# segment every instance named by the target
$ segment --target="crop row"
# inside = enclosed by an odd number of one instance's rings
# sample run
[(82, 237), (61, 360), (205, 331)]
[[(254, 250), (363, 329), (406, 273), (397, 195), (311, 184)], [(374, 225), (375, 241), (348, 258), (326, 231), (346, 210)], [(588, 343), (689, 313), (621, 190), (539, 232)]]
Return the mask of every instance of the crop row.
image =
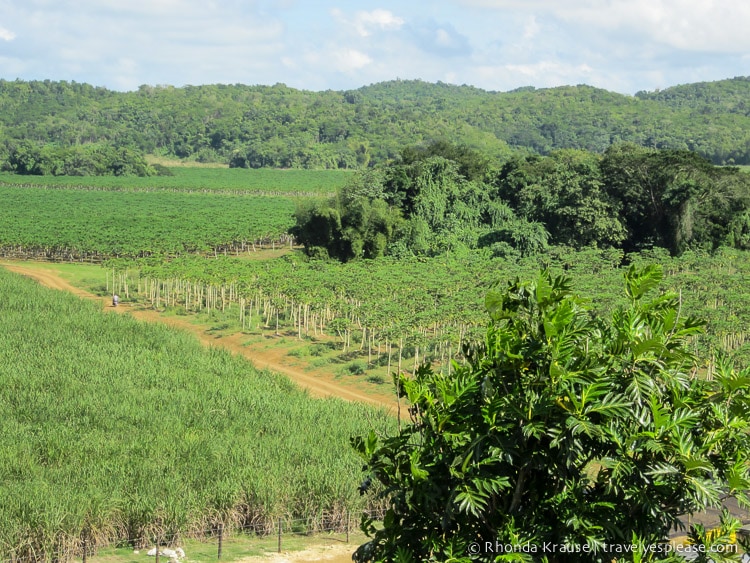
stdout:
[[(572, 275), (575, 290), (590, 299), (594, 309), (604, 313), (623, 303), (621, 252), (589, 250), (578, 252), (558, 249), (548, 254), (521, 260), (506, 260), (479, 256), (399, 261), (385, 259), (347, 263), (309, 262), (291, 256), (267, 262), (247, 262), (228, 258), (206, 259), (186, 257), (167, 262), (152, 260), (109, 263), (115, 273), (116, 291), (127, 290), (129, 297), (145, 299), (157, 307), (169, 306), (233, 315), (243, 327), (252, 329), (262, 325), (294, 332), (300, 337), (327, 334), (339, 339), (344, 352), (351, 348), (352, 333), (369, 360), (383, 353), (401, 355), (405, 351), (417, 361), (425, 358), (449, 365), (448, 359), (456, 358), (463, 342), (479, 334), (486, 321), (482, 299), (487, 289), (495, 282), (520, 277), (530, 279), (542, 266)], [(716, 348), (728, 349), (747, 359), (750, 354), (750, 252), (725, 251), (712, 256), (687, 252), (677, 259), (659, 251), (629, 256), (628, 261), (662, 263), (667, 273), (664, 288), (680, 292), (685, 312), (708, 320), (708, 333), (694, 342), (695, 351), (708, 358)]]
[(224, 352), (203, 349), (193, 337), (161, 326), (140, 323), (126, 315), (103, 314), (95, 304), (39, 287), (35, 283), (0, 270), (0, 411), (0, 559), (27, 557), (42, 561), (46, 555), (76, 545), (84, 534), (93, 543), (113, 543), (121, 539), (196, 534), (222, 523), (226, 528), (272, 526), (277, 517), (304, 518), (364, 508), (357, 491), (361, 469), (348, 440), (372, 426), (384, 431), (392, 424), (387, 415), (334, 399), (314, 400), (285, 379), (253, 368), (248, 362)]
[(294, 201), (290, 198), (166, 192), (147, 193), (69, 190), (51, 190), (37, 188), (0, 187), (0, 255), (21, 257), (28, 256), (51, 259), (93, 260), (115, 256), (140, 256), (202, 252), (239, 252), (253, 250), (256, 244), (289, 242), (287, 231), (293, 221)]
[(165, 191), (242, 193), (261, 194), (322, 194), (333, 193), (351, 177), (352, 172), (332, 170), (298, 170), (219, 168), (181, 167), (169, 168), (173, 176), (153, 176), (147, 177), (89, 176), (85, 177), (65, 176), (36, 176), (8, 174), (0, 174), (0, 185), (12, 186), (17, 185), (58, 188), (128, 191)]

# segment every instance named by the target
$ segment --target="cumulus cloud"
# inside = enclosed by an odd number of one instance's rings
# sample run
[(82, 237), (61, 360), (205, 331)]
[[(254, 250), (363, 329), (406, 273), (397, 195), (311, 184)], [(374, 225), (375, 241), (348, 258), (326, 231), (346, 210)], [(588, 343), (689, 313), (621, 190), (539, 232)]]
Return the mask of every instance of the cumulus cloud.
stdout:
[(333, 61), (336, 69), (341, 72), (349, 72), (361, 69), (367, 66), (373, 62), (372, 58), (366, 54), (355, 49), (343, 49), (332, 54)]
[(551, 84), (561, 83), (567, 77), (572, 75), (583, 76), (590, 76), (593, 70), (588, 64), (574, 65), (565, 64), (555, 61), (542, 61), (537, 63), (528, 65), (519, 65), (509, 64), (505, 66), (508, 71), (515, 74), (519, 74), (526, 77), (530, 83), (548, 82)]
[[(199, 2), (192, 0), (129, 0), (125, 2), (118, 0), (78, 0), (77, 6), (81, 9), (91, 12), (103, 14), (108, 13), (123, 16), (132, 16), (139, 17), (143, 16), (152, 17), (171, 16), (178, 19), (198, 13), (204, 14), (216, 11), (220, 8), (217, 2), (213, 1)], [(232, 10), (231, 4), (236, 4), (235, 0), (227, 0), (222, 8), (228, 11)], [(45, 0), (34, 0), (39, 3)]]
[(425, 51), (442, 56), (454, 56), (467, 55), (471, 52), (471, 48), (468, 39), (460, 33), (450, 24), (443, 24), (433, 21), (427, 21), (423, 20), (410, 25), (409, 30), (414, 37), (418, 46)]
[(471, 70), (481, 77), (482, 82), (486, 84), (491, 88), (493, 84), (499, 89), (506, 89), (528, 85), (535, 85), (539, 87), (551, 87), (574, 83), (591, 83), (595, 75), (594, 69), (586, 64), (574, 65), (559, 61), (546, 60), (528, 64), (481, 65)]
[(722, 2), (718, 0), (568, 0), (564, 3), (554, 0), (457, 0), (458, 4), (465, 6), (502, 11), (513, 11), (548, 15), (592, 33), (620, 30), (673, 48), (694, 51), (741, 53), (750, 49), (750, 35), (746, 30), (750, 17), (750, 4)]
[(536, 16), (530, 16), (527, 20), (524, 26), (524, 31), (523, 38), (526, 40), (531, 40), (535, 38), (539, 33), (541, 28), (537, 21)]
[(67, 0), (0, 0), (0, 13), (5, 13), (16, 31), (27, 40), (16, 42), (14, 55), (25, 59), (28, 74), (37, 77), (83, 80), (119, 89), (133, 89), (144, 83), (157, 84), (169, 83), (177, 85), (217, 82), (260, 82), (258, 70), (280, 64), (284, 26), (280, 19), (258, 9), (254, 2), (235, 0), (210, 1), (196, 0), (79, 0), (75, 2)]
[(597, 2), (595, 6), (578, 5), (567, 16), (568, 21), (577, 21), (603, 30), (627, 29), (646, 36), (652, 41), (678, 49), (692, 51), (727, 52), (740, 52), (750, 49), (750, 36), (745, 28), (750, 20), (750, 5), (742, 3), (734, 4), (705, 0), (630, 0), (626, 2)]
[(341, 10), (337, 9), (332, 9), (331, 13), (336, 20), (343, 24), (351, 26), (357, 33), (360, 37), (368, 37), (376, 30), (386, 31), (389, 30), (398, 30), (404, 25), (405, 21), (388, 10), (378, 9), (370, 11), (360, 11), (355, 14), (353, 18), (347, 18)]
[(12, 41), (16, 38), (16, 34), (13, 32), (3, 27), (0, 27), (0, 40), (8, 41), (8, 42)]

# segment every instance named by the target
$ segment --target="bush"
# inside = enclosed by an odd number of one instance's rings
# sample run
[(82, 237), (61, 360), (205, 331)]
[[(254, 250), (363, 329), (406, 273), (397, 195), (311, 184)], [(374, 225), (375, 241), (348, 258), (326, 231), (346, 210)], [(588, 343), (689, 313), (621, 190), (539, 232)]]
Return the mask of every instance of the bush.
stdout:
[(336, 346), (332, 342), (331, 344), (325, 343), (316, 343), (309, 346), (309, 355), (318, 357), (321, 356), (332, 350)]
[(366, 371), (366, 363), (359, 361), (355, 361), (346, 366), (346, 371), (351, 375), (363, 375)]
[(157, 176), (168, 177), (174, 176), (172, 170), (166, 166), (161, 164), (155, 163), (150, 165), (154, 170)]

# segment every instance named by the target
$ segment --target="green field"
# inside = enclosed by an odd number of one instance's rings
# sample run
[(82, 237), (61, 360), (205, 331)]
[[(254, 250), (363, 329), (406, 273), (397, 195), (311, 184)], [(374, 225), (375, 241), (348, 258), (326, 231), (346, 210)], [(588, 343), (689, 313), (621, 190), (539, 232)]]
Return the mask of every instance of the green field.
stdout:
[(172, 167), (173, 176), (148, 177), (83, 177), (23, 176), (0, 173), (0, 256), (60, 260), (95, 260), (115, 256), (174, 255), (184, 253), (236, 253), (256, 250), (255, 246), (289, 243), (287, 232), (292, 223), (297, 198), (330, 194), (349, 180), (352, 172), (266, 169), (256, 170), (197, 167)]
[(290, 197), (269, 197), (204, 193), (95, 191), (0, 186), (0, 253), (7, 256), (78, 260), (117, 256), (130, 256), (203, 252), (238, 252), (251, 250), (254, 243), (283, 243), (288, 240), (286, 232), (293, 223), (294, 199)]
[(159, 536), (200, 534), (222, 521), (226, 526), (272, 526), (276, 519), (318, 517), (323, 511), (341, 519), (344, 510), (364, 507), (356, 489), (361, 479), (359, 462), (349, 446), (349, 438), (373, 426), (384, 429), (393, 423), (388, 416), (365, 407), (336, 400), (313, 400), (282, 377), (256, 370), (247, 362), (220, 351), (203, 349), (191, 336), (157, 325), (142, 324), (125, 315), (103, 314), (97, 305), (60, 292), (43, 289), (33, 282), (0, 269), (0, 410), (0, 559), (48, 555), (77, 546), (82, 535), (103, 544)]
[(200, 191), (238, 193), (248, 193), (260, 195), (291, 195), (312, 194), (316, 195), (334, 193), (336, 189), (346, 183), (352, 175), (352, 171), (322, 170), (298, 170), (219, 168), (195, 167), (171, 167), (172, 176), (133, 177), (101, 176), (78, 177), (72, 176), (35, 176), (0, 173), (0, 186), (44, 186), (60, 188), (120, 190), (118, 191)]

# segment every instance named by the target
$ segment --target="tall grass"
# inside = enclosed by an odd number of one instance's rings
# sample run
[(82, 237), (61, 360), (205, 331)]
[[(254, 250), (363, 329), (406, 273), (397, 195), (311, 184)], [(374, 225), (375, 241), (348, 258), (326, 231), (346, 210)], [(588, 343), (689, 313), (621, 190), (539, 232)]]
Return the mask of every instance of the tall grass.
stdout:
[(349, 446), (349, 437), (373, 425), (384, 430), (391, 422), (384, 413), (336, 400), (314, 400), (280, 376), (254, 369), (249, 363), (226, 352), (203, 348), (193, 337), (162, 326), (142, 324), (125, 315), (103, 314), (96, 305), (63, 293), (51, 291), (0, 269), (0, 520), (0, 557), (37, 557), (76, 545), (82, 535), (99, 542), (180, 534), (197, 534), (216, 525), (269, 527), (277, 517), (304, 518), (327, 512), (363, 508), (357, 493), (361, 467)]

